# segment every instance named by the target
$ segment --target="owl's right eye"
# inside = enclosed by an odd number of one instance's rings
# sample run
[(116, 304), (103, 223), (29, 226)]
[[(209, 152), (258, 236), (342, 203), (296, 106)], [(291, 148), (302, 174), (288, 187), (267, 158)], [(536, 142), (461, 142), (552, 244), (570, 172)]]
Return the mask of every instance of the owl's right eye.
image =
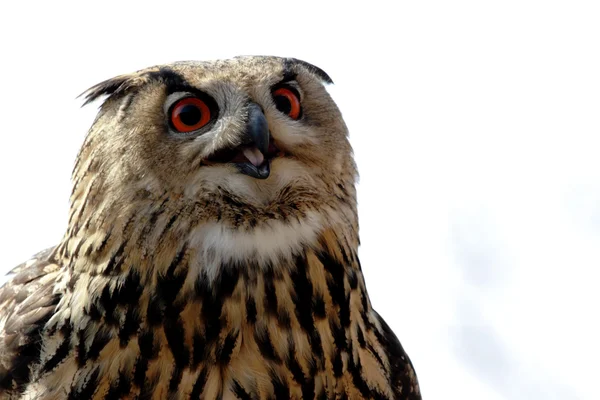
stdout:
[(211, 112), (209, 106), (202, 100), (196, 97), (188, 97), (178, 101), (171, 107), (170, 116), (170, 122), (174, 129), (179, 132), (184, 133), (192, 132), (201, 128), (208, 124), (211, 120)]

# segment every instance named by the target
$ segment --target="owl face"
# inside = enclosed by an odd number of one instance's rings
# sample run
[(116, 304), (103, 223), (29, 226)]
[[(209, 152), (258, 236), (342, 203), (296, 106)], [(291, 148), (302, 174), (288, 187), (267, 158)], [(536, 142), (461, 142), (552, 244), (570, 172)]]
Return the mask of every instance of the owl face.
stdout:
[(337, 107), (323, 86), (332, 80), (319, 68), (299, 60), (270, 57), (243, 57), (229, 60), (209, 62), (182, 62), (150, 68), (133, 74), (120, 76), (98, 84), (86, 93), (88, 102), (104, 95), (108, 95), (82, 148), (74, 173), (75, 184), (92, 169), (103, 177), (94, 191), (110, 195), (112, 203), (127, 206), (135, 203), (136, 199), (166, 198), (189, 204), (212, 201), (234, 209), (231, 214), (246, 206), (262, 211), (275, 204), (297, 209), (302, 202), (317, 202), (319, 196), (334, 195), (333, 188), (354, 182), (355, 171), (345, 125)]

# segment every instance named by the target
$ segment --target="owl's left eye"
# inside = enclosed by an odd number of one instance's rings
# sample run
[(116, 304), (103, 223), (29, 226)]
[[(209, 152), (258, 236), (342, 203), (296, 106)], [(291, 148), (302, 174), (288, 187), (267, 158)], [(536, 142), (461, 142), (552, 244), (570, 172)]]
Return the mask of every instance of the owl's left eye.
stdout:
[(211, 119), (211, 112), (209, 106), (202, 100), (196, 97), (188, 97), (178, 101), (171, 107), (170, 116), (170, 120), (171, 124), (176, 131), (183, 133), (188, 133), (200, 129), (209, 123)]
[(273, 91), (272, 95), (276, 108), (281, 112), (287, 115), (294, 120), (298, 120), (302, 115), (302, 110), (300, 101), (298, 93), (295, 89), (285, 86), (287, 87), (281, 87)]

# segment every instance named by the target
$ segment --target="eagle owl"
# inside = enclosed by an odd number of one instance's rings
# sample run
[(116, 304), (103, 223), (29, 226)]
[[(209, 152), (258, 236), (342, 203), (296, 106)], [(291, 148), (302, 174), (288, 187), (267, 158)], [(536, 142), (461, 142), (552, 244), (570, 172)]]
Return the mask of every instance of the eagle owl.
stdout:
[(11, 280), (0, 289), (0, 399), (420, 399), (420, 392), (413, 366), (393, 332), (370, 305), (357, 253), (359, 242), (355, 182), (357, 174), (342, 115), (324, 87), (332, 81), (324, 71), (306, 62), (290, 58), (266, 57), (242, 57), (208, 62), (181, 62), (154, 67), (104, 81), (85, 92), (87, 102), (106, 97), (82, 146), (73, 171), (68, 226), (62, 242), (12, 270)]

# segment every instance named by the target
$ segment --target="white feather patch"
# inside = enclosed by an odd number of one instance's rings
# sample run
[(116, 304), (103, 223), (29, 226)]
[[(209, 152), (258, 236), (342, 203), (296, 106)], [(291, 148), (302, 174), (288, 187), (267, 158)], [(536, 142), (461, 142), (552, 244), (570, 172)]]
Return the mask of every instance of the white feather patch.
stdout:
[(234, 230), (221, 224), (210, 223), (199, 227), (190, 234), (190, 246), (200, 249), (197, 262), (191, 265), (201, 265), (203, 270), (211, 279), (216, 276), (222, 262), (244, 262), (251, 259), (256, 260), (261, 264), (274, 263), (283, 258), (288, 258), (299, 251), (308, 244), (315, 243), (325, 224), (325, 219), (323, 215), (316, 212), (308, 212), (301, 221), (291, 220), (287, 222), (277, 221), (272, 221), (251, 231)]

